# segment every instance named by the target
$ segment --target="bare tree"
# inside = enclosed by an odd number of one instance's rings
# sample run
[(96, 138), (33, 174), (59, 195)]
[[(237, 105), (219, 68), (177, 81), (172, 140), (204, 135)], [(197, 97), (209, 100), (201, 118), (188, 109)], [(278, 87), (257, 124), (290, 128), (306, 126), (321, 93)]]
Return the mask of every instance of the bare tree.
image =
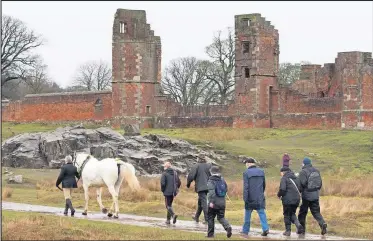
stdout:
[(111, 85), (112, 73), (111, 69), (108, 64), (100, 60), (101, 61), (91, 61), (86, 63), (82, 65), (78, 68), (74, 82), (75, 86), (78, 86), (86, 88), (86, 90), (91, 91), (98, 90), (96, 91), (108, 89)]
[(220, 104), (227, 104), (227, 101), (231, 99), (234, 89), (235, 82), (234, 77), (235, 55), (235, 39), (231, 29), (228, 27), (228, 34), (227, 38), (223, 38), (220, 30), (213, 39), (213, 43), (206, 48), (206, 53), (212, 60), (207, 73), (207, 78), (213, 81), (216, 85), (219, 92), (219, 100)]
[(47, 65), (40, 63), (38, 63), (31, 71), (30, 69), (28, 76), (24, 78), (24, 81), (32, 94), (37, 94), (42, 93), (46, 90), (48, 86), (52, 84), (48, 78), (46, 71), (47, 71)]
[(290, 63), (286, 62), (284, 63), (280, 63), (279, 69), (278, 82), (281, 85), (290, 85), (300, 78), (301, 69), (301, 65), (310, 64), (310, 62), (306, 61), (302, 61), (299, 63)]
[(205, 102), (203, 92), (211, 85), (211, 81), (206, 79), (206, 74), (208, 66), (207, 61), (198, 60), (194, 57), (186, 57), (173, 60), (171, 62), (164, 72), (164, 77), (162, 81), (162, 87), (165, 92), (171, 95), (174, 100), (180, 103), (184, 106), (201, 104)]
[(43, 44), (43, 39), (33, 31), (27, 28), (26, 24), (20, 20), (6, 15), (2, 15), (1, 40), (1, 73), (2, 71), (1, 85), (3, 86), (6, 82), (17, 79), (24, 79), (28, 71), (33, 68), (38, 59), (37, 55), (33, 53), (33, 50)]

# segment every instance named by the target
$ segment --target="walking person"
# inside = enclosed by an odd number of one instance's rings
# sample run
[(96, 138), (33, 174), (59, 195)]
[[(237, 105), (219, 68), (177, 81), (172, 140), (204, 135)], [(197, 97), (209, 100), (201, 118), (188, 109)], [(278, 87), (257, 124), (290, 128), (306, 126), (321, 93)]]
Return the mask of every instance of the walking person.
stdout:
[(161, 191), (162, 191), (165, 198), (165, 204), (167, 211), (167, 217), (166, 224), (170, 224), (172, 218), (174, 224), (176, 223), (178, 215), (176, 215), (173, 209), (172, 205), (174, 198), (178, 193), (181, 183), (180, 179), (177, 173), (172, 167), (171, 163), (168, 161), (164, 163), (164, 171), (161, 178)]
[(187, 188), (190, 188), (190, 185), (194, 180), (195, 184), (195, 190), (198, 194), (198, 203), (197, 210), (195, 214), (192, 218), (194, 220), (198, 223), (199, 222), (199, 218), (203, 210), (204, 218), (204, 222), (202, 223), (207, 223), (207, 214), (208, 210), (207, 203), (207, 197), (208, 189), (207, 184), (208, 180), (211, 175), (210, 173), (211, 163), (206, 163), (206, 159), (204, 155), (203, 154), (199, 154), (197, 161), (198, 163), (194, 166), (192, 168), (187, 178)]
[(311, 213), (315, 219), (318, 223), (321, 229), (321, 234), (324, 235), (327, 233), (327, 224), (324, 220), (320, 212), (319, 198), (320, 196), (320, 190), (322, 187), (322, 179), (320, 173), (316, 168), (312, 166), (312, 161), (306, 156), (303, 161), (303, 166), (301, 171), (299, 174), (299, 178), (302, 190), (302, 203), (299, 211), (298, 218), (300, 223), (303, 227), (303, 232), (299, 231), (296, 233), (301, 234), (305, 234), (306, 228), (306, 218), (309, 208)]
[(226, 182), (222, 176), (220, 172), (219, 167), (215, 166), (212, 166), (211, 171), (211, 175), (208, 181), (208, 192), (207, 196), (208, 208), (208, 229), (207, 238), (214, 238), (215, 216), (219, 222), (227, 232), (227, 236), (229, 239), (232, 235), (232, 228), (228, 221), (225, 218), (226, 199), (226, 195), (228, 191), (228, 187)]
[[(69, 155), (65, 157), (65, 165), (61, 166), (61, 170), (56, 182), (56, 187), (63, 191), (65, 199), (65, 206), (64, 215), (67, 216), (68, 214), (68, 210), (69, 208), (71, 212), (71, 216), (74, 216), (75, 210), (73, 207), (72, 203), (71, 198), (72, 189), (77, 188), (77, 182), (75, 178), (75, 177), (79, 179), (79, 174), (76, 167), (73, 165), (72, 161), (72, 157)], [(62, 189), (58, 186), (62, 183)]]
[(251, 158), (244, 158), (244, 162), (247, 168), (247, 169), (243, 174), (243, 199), (245, 203), (245, 209), (244, 222), (243, 227), (240, 233), (245, 237), (247, 237), (250, 230), (251, 215), (253, 210), (256, 210), (259, 216), (262, 228), (262, 232), (261, 236), (267, 236), (269, 232), (269, 227), (266, 216), (265, 209), (265, 198), (264, 193), (266, 185), (265, 180), (265, 175), (263, 170), (256, 167), (256, 163), (255, 159)]
[(286, 153), (283, 155), (282, 162), (282, 166), (285, 167), (290, 167), (290, 163), (291, 159), (289, 155)]
[(301, 186), (299, 180), (291, 170), (290, 168), (286, 167), (282, 167), (280, 171), (282, 176), (279, 189), (277, 196), (282, 200), (284, 220), (285, 226), (285, 232), (282, 234), (285, 236), (291, 236), (291, 225), (293, 222), (296, 226), (298, 232), (303, 232), (303, 228), (298, 219), (296, 215), (296, 211), (299, 205), (301, 198), (300, 190)]

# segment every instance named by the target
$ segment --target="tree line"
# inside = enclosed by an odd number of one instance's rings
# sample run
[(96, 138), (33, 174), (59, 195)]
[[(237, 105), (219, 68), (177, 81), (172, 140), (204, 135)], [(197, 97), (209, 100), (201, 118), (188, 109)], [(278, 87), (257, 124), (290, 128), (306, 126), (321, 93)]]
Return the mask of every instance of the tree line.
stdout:
[[(88, 61), (77, 67), (71, 86), (64, 88), (58, 85), (48, 74), (48, 66), (40, 55), (35, 54), (35, 50), (41, 47), (46, 41), (43, 36), (28, 28), (26, 23), (11, 16), (3, 15), (1, 31), (1, 76), (2, 98), (17, 100), (21, 99), (27, 94), (35, 94), (57, 92), (84, 91), (95, 91), (111, 89), (112, 70), (108, 63), (101, 60)], [(218, 104), (227, 104), (232, 100), (234, 91), (235, 37), (231, 28), (227, 28), (227, 35), (223, 36), (222, 31), (217, 32), (212, 39), (212, 43), (204, 49), (208, 59), (199, 59), (191, 56), (178, 58), (171, 61), (163, 71), (161, 84), (163, 92), (184, 106)], [(279, 84), (289, 85), (299, 78), (301, 63), (280, 63)]]

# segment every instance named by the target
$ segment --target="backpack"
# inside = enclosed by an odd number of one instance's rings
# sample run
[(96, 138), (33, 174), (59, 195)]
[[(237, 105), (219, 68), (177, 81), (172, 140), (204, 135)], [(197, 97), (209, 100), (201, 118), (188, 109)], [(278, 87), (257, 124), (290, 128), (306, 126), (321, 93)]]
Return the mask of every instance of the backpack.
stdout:
[(322, 182), (320, 174), (317, 170), (313, 170), (309, 173), (307, 183), (307, 191), (311, 191), (309, 192), (320, 190), (321, 188)]
[(218, 197), (225, 197), (227, 192), (227, 190), (225, 182), (223, 178), (221, 178), (221, 180), (216, 181), (215, 184), (215, 192)]

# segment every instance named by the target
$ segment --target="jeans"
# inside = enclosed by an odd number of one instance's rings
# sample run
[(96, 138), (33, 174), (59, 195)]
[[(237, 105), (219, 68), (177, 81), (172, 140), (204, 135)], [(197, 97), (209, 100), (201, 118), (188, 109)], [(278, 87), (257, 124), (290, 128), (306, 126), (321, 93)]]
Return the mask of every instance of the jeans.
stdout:
[(302, 199), (302, 204), (301, 204), (298, 216), (299, 221), (305, 230), (306, 228), (306, 217), (308, 212), (308, 208), (310, 209), (311, 213), (313, 216), (317, 221), (320, 227), (325, 223), (325, 222), (322, 215), (321, 216), (320, 209), (319, 200), (311, 201), (307, 201), (309, 200)]
[(230, 226), (229, 222), (225, 219), (225, 209), (214, 209), (209, 207), (208, 210), (208, 237), (213, 237), (214, 235), (215, 217), (217, 217), (218, 222), (222, 225), (225, 230), (227, 230)]
[[(253, 210), (251, 209), (247, 210), (246, 208), (245, 210), (244, 224), (242, 230), (242, 231), (244, 234), (248, 234), (250, 230), (251, 215)], [(267, 222), (266, 214), (264, 209), (258, 209), (260, 210), (256, 210), (259, 216), (263, 232), (269, 230), (269, 226)]]
[(206, 222), (207, 222), (208, 211), (207, 198), (207, 191), (200, 191), (202, 192), (198, 192), (198, 205), (197, 210), (195, 216), (196, 220), (198, 220), (203, 210), (204, 217)]

